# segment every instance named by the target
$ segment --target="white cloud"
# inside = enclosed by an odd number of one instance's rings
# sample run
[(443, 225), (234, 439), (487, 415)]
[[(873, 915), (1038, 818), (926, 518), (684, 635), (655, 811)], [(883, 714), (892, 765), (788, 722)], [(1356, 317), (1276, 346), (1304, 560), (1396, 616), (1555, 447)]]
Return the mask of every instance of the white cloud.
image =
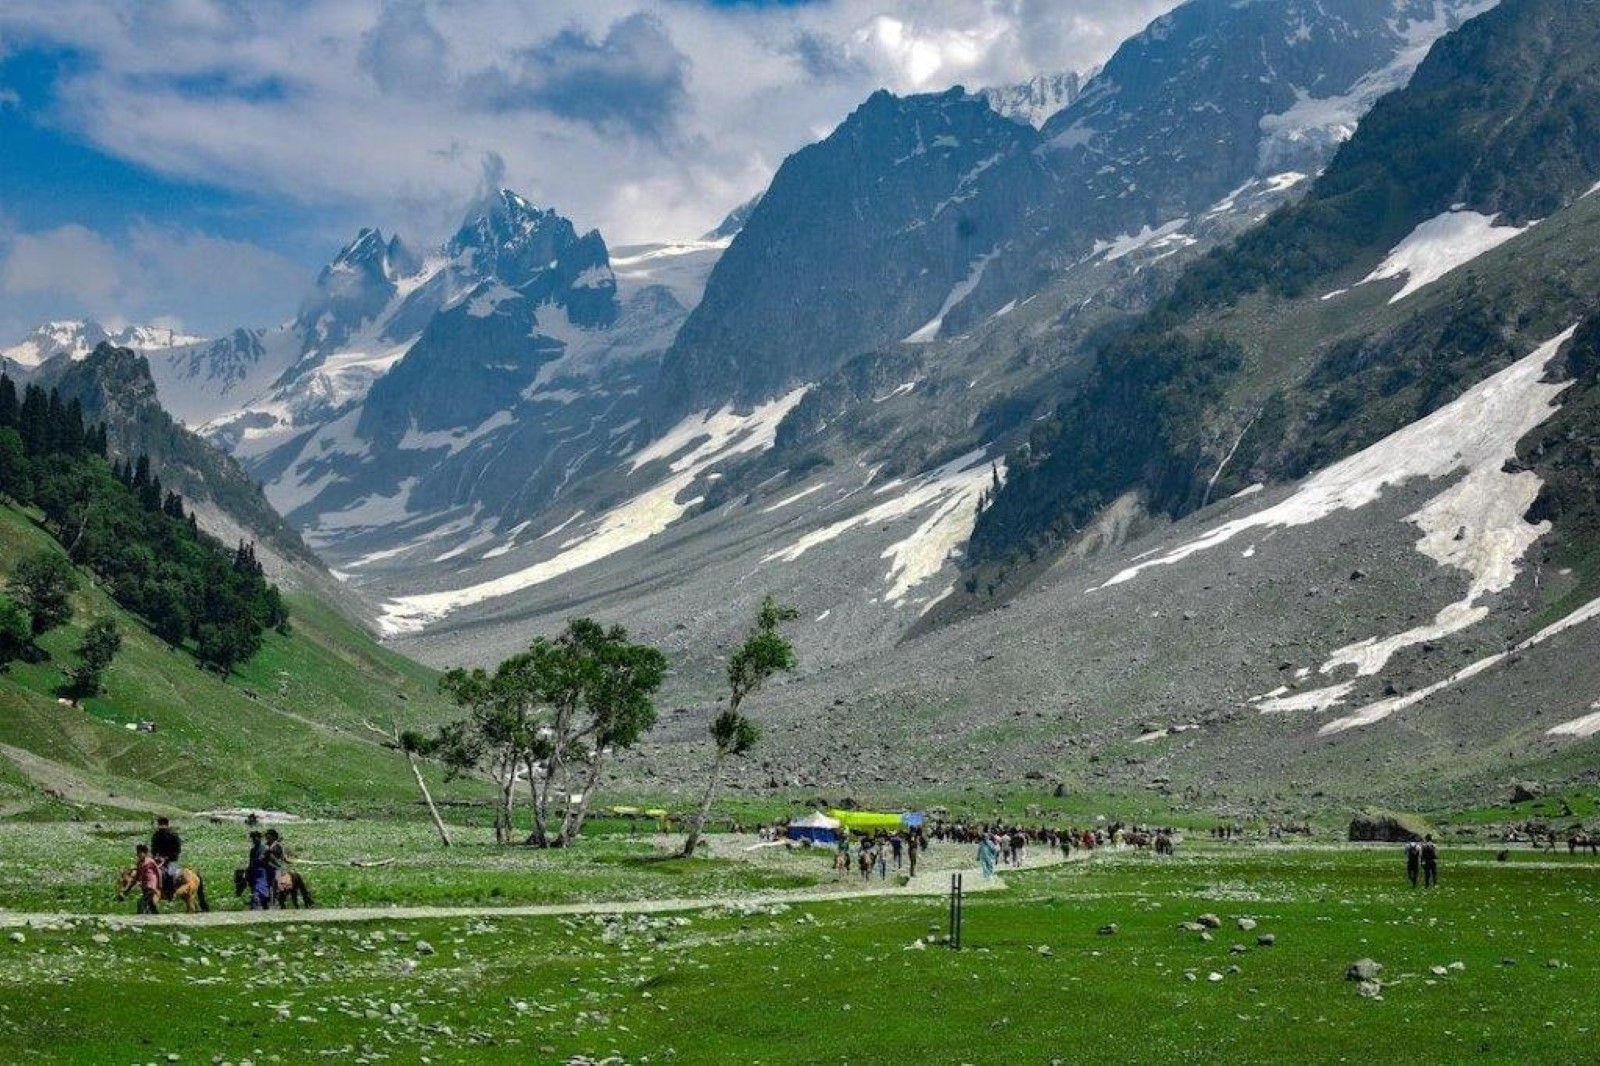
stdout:
[[(9, 310), (0, 316), (0, 328), (7, 337), (21, 334), (41, 317), (92, 317), (111, 325), (129, 321), (180, 326), (174, 307), (205, 309), (205, 328), (221, 328), (229, 324), (267, 324), (287, 316), (306, 279), (300, 265), (247, 242), (222, 239), (192, 230), (137, 223), (124, 234), (106, 235), (74, 223), (41, 232), (11, 233), (0, 246), (0, 291)], [(18, 318), (17, 306), (33, 309), (27, 320)]]
[[(530, 5), (519, 0), (262, 2), (248, 5), (190, 0), (126, 5), (115, 0), (9, 0), (0, 13), (0, 35), (11, 41), (68, 45), (94, 58), (79, 65), (62, 94), (63, 119), (99, 146), (167, 174), (356, 213), (381, 224), (441, 233), (472, 192), (484, 153), (499, 152), (516, 187), (621, 241), (695, 234), (760, 187), (783, 157), (831, 127), (877, 86), (903, 92), (1004, 83), (1042, 71), (1085, 68), (1103, 61), (1118, 41), (1173, 4), (1175, 0), (842, 0), (794, 6), (721, 8), (686, 0), (591, 0)], [(497, 76), (520, 105), (488, 108), (466, 88)], [(586, 91), (599, 119), (583, 109)]]
[[(67, 48), (78, 54), (44, 120), (140, 167), (259, 198), (295, 229), (317, 219), (329, 253), (359, 224), (379, 225), (428, 243), (448, 233), (475, 192), (486, 157), (502, 157), (507, 184), (621, 243), (698, 235), (764, 186), (786, 155), (825, 134), (876, 88), (915, 92), (1010, 83), (1040, 72), (1087, 69), (1176, 0), (827, 0), (801, 5), (717, 7), (703, 0), (426, 0), (257, 0), (8, 0), (0, 6), (0, 37), (10, 49)], [(12, 236), (3, 268), (11, 316), (38, 313), (69, 291), (94, 314), (111, 307), (128, 315), (205, 309), (209, 329), (237, 308), (242, 324), (264, 324), (297, 301), (310, 277), (269, 252), (183, 230), (140, 228), (114, 236), (68, 225), (45, 233)], [(156, 284), (184, 285), (155, 307)]]

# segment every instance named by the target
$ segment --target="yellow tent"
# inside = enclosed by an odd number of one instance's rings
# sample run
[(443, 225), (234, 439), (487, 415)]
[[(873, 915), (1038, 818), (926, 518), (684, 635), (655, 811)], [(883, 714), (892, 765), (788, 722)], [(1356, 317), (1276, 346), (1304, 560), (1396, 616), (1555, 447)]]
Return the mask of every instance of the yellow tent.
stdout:
[(871, 834), (880, 830), (891, 832), (903, 829), (905, 824), (901, 814), (895, 813), (864, 811), (855, 811), (834, 809), (829, 811), (829, 815), (838, 821), (849, 831), (860, 834)]

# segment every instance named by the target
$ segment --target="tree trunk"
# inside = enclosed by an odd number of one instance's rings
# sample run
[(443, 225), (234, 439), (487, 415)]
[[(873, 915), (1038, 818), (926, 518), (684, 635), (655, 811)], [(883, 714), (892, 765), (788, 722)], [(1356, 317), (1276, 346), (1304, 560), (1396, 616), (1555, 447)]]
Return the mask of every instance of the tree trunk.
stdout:
[(515, 760), (509, 757), (502, 769), (502, 775), (498, 782), (501, 790), (499, 810), (496, 817), (496, 844), (508, 845), (512, 842), (515, 780)]
[(420, 770), (419, 761), (415, 753), (408, 750), (406, 753), (409, 764), (443, 846), (448, 848), (452, 845), (447, 828), (441, 817), (432, 797), (430, 791)]
[(716, 754), (705, 793), (680, 855), (685, 858), (692, 858), (714, 799), (722, 768), (727, 754), (724, 749), (719, 748)]
[(533, 830), (525, 840), (524, 844), (548, 848), (549, 842), (547, 828), (549, 791), (552, 785), (552, 776), (547, 773), (543, 788), (538, 785), (533, 760), (529, 759), (525, 764), (529, 776), (530, 798), (533, 820)]
[(561, 838), (564, 844), (570, 844), (580, 832), (587, 813), (591, 797), (598, 783), (603, 765), (603, 756), (596, 750), (584, 787), (581, 799), (574, 810), (569, 809), (568, 814), (564, 821)]

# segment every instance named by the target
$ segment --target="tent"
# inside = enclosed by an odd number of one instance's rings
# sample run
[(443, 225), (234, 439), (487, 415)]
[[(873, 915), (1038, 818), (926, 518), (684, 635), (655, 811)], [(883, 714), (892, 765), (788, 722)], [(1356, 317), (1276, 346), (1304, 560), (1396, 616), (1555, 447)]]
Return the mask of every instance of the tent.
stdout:
[(829, 813), (851, 832), (867, 835), (873, 834), (881, 830), (890, 833), (900, 831), (907, 827), (921, 824), (921, 815), (866, 811), (836, 810)]
[(787, 835), (790, 839), (807, 840), (817, 844), (836, 844), (841, 823), (837, 820), (819, 812), (815, 812), (809, 816), (792, 821), (789, 825)]

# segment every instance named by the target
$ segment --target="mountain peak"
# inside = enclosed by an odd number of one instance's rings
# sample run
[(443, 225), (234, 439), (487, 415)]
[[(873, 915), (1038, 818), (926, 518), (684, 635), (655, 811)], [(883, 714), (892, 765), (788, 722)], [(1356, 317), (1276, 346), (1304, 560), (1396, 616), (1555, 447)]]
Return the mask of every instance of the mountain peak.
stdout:
[(165, 326), (131, 325), (111, 330), (93, 319), (48, 321), (35, 329), (18, 344), (0, 351), (0, 355), (19, 366), (34, 367), (63, 354), (74, 360), (84, 359), (100, 344), (108, 342), (115, 346), (140, 351), (174, 348), (199, 343), (202, 339)]

